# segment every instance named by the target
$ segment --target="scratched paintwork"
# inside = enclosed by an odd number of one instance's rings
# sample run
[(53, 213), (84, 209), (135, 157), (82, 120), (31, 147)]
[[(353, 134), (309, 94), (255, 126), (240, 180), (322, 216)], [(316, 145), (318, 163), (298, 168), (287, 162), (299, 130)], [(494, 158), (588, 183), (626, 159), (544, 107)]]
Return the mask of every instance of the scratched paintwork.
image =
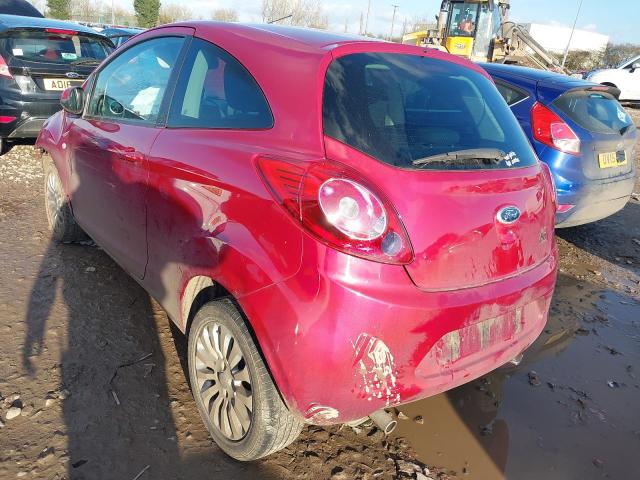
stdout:
[(380, 339), (365, 333), (361, 333), (353, 344), (354, 354), (354, 364), (356, 371), (357, 385), (361, 395), (369, 401), (373, 398), (385, 400), (386, 406), (398, 403), (400, 398), (397, 382), (397, 371), (394, 358), (387, 345)]
[(329, 406), (324, 405), (320, 405), (313, 403), (306, 410), (303, 415), (305, 419), (308, 423), (319, 425), (328, 424), (334, 423), (339, 416), (338, 410)]

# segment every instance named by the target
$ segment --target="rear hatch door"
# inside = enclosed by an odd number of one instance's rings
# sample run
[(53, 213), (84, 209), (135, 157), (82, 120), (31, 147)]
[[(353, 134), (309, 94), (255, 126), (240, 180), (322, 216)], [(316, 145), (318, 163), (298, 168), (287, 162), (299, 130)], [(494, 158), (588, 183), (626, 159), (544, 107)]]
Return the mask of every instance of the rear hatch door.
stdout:
[[(329, 158), (350, 164), (371, 178), (384, 192), (402, 219), (412, 244), (416, 259), (405, 268), (418, 289), (434, 291), (467, 288), (494, 282), (517, 275), (544, 262), (552, 252), (555, 208), (549, 176), (543, 169), (518, 123), (492, 82), (480, 72), (448, 62), (417, 55), (362, 53), (337, 58), (330, 66), (325, 81), (323, 112), (326, 153)], [(478, 154), (456, 156), (455, 152), (472, 150)], [(482, 158), (492, 151), (500, 152), (495, 158)]]
[[(546, 259), (551, 254), (554, 217), (550, 199), (545, 193), (543, 173), (539, 165), (525, 169), (497, 172), (441, 173), (410, 181), (415, 187), (411, 189), (402, 188), (402, 195), (415, 195), (413, 203), (396, 195), (396, 202), (409, 232), (415, 253), (415, 261), (406, 268), (417, 286), (429, 290), (446, 290), (477, 286), (503, 279), (531, 269)], [(519, 211), (519, 217), (513, 224), (503, 223), (505, 212), (508, 216), (514, 207)]]
[(629, 174), (633, 169), (633, 151), (636, 141), (636, 128), (631, 118), (618, 101), (619, 89), (577, 81), (568, 85), (560, 89), (555, 88), (557, 84), (549, 80), (542, 80), (538, 85), (538, 97), (570, 126), (581, 140), (581, 149), (582, 159), (580, 167), (585, 178), (592, 180), (603, 180)]
[(6, 31), (0, 37), (0, 53), (5, 60), (22, 93), (40, 94), (37, 96), (55, 98), (59, 97), (61, 91), (71, 86), (80, 85), (95, 68), (113, 49), (111, 41), (98, 34), (89, 34), (73, 30), (33, 28), (19, 28)]

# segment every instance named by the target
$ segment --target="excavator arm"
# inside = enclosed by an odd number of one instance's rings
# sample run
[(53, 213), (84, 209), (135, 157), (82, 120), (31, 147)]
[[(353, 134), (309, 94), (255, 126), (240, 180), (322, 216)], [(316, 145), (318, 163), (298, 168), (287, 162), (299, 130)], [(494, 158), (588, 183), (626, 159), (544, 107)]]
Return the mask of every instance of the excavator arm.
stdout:
[(504, 46), (502, 52), (494, 51), (491, 61), (503, 63), (529, 64), (541, 69), (562, 73), (567, 73), (555, 57), (551, 54), (535, 40), (523, 26), (511, 21), (505, 21), (501, 23), (501, 40)]

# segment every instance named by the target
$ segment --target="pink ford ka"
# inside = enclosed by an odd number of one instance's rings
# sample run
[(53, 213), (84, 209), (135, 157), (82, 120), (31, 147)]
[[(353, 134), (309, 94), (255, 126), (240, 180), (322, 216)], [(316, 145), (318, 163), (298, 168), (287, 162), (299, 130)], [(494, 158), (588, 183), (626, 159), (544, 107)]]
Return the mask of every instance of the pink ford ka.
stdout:
[(196, 22), (155, 28), (137, 36), (108, 58), (82, 87), (67, 90), (62, 97), (63, 111), (48, 119), (36, 143), (44, 152), (46, 208), (54, 239), (71, 242), (88, 234), (157, 300), (189, 339), (188, 357), (191, 388), (203, 419), (216, 442), (233, 458), (252, 461), (284, 447), (294, 440), (305, 423), (322, 425), (357, 421), (370, 416), (387, 432), (393, 423), (383, 409), (433, 395), (469, 381), (515, 358), (534, 341), (544, 326), (555, 281), (557, 260), (554, 238), (555, 195), (548, 171), (541, 165), (513, 115), (487, 75), (471, 63), (437, 51), (310, 30), (274, 26)]

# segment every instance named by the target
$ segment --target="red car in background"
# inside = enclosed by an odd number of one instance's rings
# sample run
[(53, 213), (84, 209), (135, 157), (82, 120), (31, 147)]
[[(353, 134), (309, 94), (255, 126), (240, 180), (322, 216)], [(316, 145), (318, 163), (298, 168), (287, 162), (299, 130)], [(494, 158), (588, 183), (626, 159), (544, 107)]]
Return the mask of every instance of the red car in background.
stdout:
[(513, 115), (485, 71), (467, 61), (433, 50), (291, 27), (194, 22), (156, 28), (138, 35), (107, 59), (83, 86), (63, 93), (64, 111), (48, 119), (36, 143), (44, 152), (46, 210), (55, 240), (74, 241), (88, 234), (159, 301), (189, 340), (189, 374), (194, 397), (211, 435), (224, 451), (241, 461), (260, 458), (294, 441), (303, 425), (351, 422), (371, 415), (386, 431), (392, 423), (380, 410), (442, 392), (473, 379), (515, 358), (535, 340), (545, 324), (556, 276), (557, 256), (554, 237), (555, 196), (548, 171), (541, 165)]

